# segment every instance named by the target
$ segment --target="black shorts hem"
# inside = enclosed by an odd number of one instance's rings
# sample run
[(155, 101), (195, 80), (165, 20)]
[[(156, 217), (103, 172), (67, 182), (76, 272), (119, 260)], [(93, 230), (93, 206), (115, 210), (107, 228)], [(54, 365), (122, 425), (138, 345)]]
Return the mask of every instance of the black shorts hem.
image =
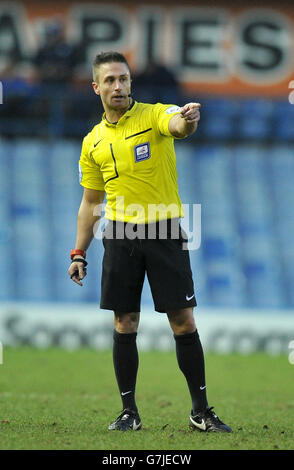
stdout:
[(155, 306), (154, 308), (156, 312), (161, 313), (167, 313), (167, 311), (174, 310), (178, 310), (186, 308), (195, 307), (197, 306), (197, 302), (195, 300), (194, 302), (184, 305), (181, 304), (180, 306), (170, 306), (163, 308), (164, 307), (159, 307)]
[(141, 308), (140, 307), (134, 308), (121, 308), (117, 306), (112, 306), (104, 304), (100, 304), (100, 309), (107, 310), (116, 311), (124, 313), (139, 313), (141, 312)]

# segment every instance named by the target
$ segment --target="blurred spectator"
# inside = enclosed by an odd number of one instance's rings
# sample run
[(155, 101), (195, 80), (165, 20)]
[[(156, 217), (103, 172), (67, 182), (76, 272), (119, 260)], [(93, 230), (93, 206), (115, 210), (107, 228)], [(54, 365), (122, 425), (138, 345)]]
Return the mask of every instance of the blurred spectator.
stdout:
[(66, 41), (63, 22), (58, 20), (49, 21), (45, 29), (45, 34), (44, 43), (37, 52), (33, 60), (40, 85), (39, 107), (38, 111), (47, 123), (48, 134), (56, 136), (64, 134), (66, 109), (70, 102), (72, 91), (70, 86), (73, 82), (75, 76), (74, 72), (78, 62), (78, 49), (75, 45), (71, 44)]
[(0, 126), (0, 131), (2, 136), (10, 137), (19, 129), (21, 121), (23, 123), (27, 121), (29, 104), (33, 93), (33, 88), (24, 77), (21, 76), (18, 66), (17, 60), (12, 56), (9, 63), (1, 73), (1, 79), (3, 91), (3, 103), (0, 108), (1, 115)]
[(135, 100), (141, 101), (171, 103), (177, 104), (180, 98), (180, 86), (173, 72), (164, 65), (151, 60), (143, 71), (134, 77)]
[(34, 60), (34, 64), (36, 67), (39, 80), (44, 84), (63, 84), (71, 82), (74, 76), (74, 70), (78, 62), (77, 47), (66, 42), (63, 23), (56, 20), (48, 23), (45, 30), (45, 42), (37, 52)]

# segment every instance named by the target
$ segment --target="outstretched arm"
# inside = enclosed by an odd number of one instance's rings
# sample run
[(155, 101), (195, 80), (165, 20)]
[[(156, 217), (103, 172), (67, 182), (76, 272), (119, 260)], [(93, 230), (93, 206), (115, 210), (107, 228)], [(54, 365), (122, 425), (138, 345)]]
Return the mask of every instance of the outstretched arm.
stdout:
[(169, 130), (172, 135), (177, 138), (184, 138), (190, 135), (196, 131), (200, 117), (200, 111), (201, 103), (188, 103), (181, 108), (181, 113), (173, 115), (169, 122)]

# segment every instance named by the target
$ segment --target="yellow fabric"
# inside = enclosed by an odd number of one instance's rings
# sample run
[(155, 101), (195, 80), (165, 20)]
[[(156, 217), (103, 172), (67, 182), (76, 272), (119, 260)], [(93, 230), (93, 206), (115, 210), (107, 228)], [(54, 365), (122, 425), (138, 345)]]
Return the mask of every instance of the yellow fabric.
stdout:
[(87, 189), (105, 190), (107, 199), (105, 214), (106, 219), (136, 223), (149, 223), (168, 218), (184, 216), (181, 202), (178, 192), (176, 162), (176, 157), (174, 149), (174, 138), (168, 130), (169, 119), (175, 114), (179, 113), (179, 107), (172, 105), (136, 103), (126, 112), (116, 124), (112, 124), (107, 121), (104, 114), (101, 122), (84, 138), (79, 164), (80, 168), (80, 184)]

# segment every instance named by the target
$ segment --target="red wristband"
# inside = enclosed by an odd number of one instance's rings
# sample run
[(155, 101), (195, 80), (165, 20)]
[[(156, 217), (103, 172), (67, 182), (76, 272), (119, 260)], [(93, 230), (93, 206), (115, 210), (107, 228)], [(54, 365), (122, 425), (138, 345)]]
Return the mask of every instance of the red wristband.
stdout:
[(83, 257), (86, 258), (86, 251), (78, 249), (72, 249), (70, 253), (70, 256), (71, 260), (72, 260), (74, 256), (78, 255)]

